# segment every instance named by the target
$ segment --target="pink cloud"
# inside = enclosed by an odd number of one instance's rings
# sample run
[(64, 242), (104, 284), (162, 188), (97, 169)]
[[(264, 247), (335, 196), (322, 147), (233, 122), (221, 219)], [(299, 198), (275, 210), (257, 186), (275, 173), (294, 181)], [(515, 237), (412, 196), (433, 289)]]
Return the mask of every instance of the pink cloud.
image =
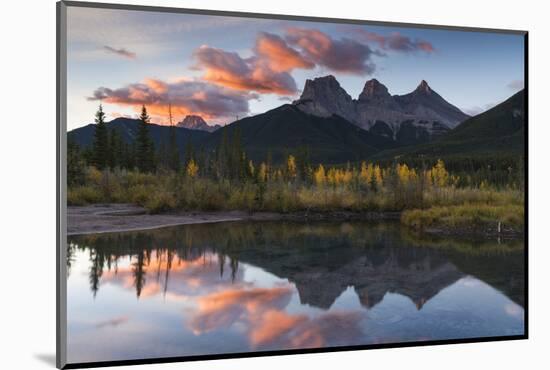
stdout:
[(146, 106), (150, 115), (164, 123), (168, 110), (168, 104), (172, 104), (172, 112), (176, 117), (191, 114), (201, 115), (204, 119), (222, 119), (226, 117), (232, 117), (236, 114), (247, 114), (249, 110), (248, 100), (258, 97), (254, 95), (240, 92), (203, 82), (184, 80), (173, 82), (168, 82), (149, 78), (140, 83), (134, 83), (118, 88), (99, 87), (88, 100), (100, 100), (105, 103), (131, 107), (138, 112), (142, 105)]
[(205, 71), (202, 78), (207, 81), (228, 88), (243, 91), (255, 91), (261, 93), (272, 93), (282, 95), (293, 95), (297, 90), (295, 81), (289, 73), (285, 71), (278, 71), (271, 68), (270, 61), (264, 58), (254, 57), (245, 59), (241, 57), (236, 53), (203, 45), (198, 49), (194, 53), (197, 63), (196, 68)]
[(261, 32), (257, 39), (255, 49), (256, 53), (263, 58), (265, 58), (267, 63), (272, 70), (278, 72), (286, 72), (297, 68), (310, 69), (314, 68), (315, 65), (296, 50), (290, 47), (280, 36), (269, 33)]
[(375, 71), (375, 66), (371, 59), (373, 52), (368, 45), (359, 42), (348, 38), (334, 39), (328, 35), (318, 30), (298, 28), (292, 27), (287, 30), (286, 40), (292, 45), (299, 47), (310, 60), (317, 64), (328, 68), (334, 71), (339, 72), (363, 75), (367, 74), (371, 74)]

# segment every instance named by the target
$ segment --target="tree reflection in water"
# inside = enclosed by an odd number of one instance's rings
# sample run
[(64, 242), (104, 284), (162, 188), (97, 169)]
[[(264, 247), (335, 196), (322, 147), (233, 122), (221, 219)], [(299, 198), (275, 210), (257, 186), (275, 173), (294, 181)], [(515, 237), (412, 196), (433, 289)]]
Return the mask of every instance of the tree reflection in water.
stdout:
[(359, 222), (339, 223), (235, 222), (215, 224), (190, 225), (147, 231), (77, 236), (69, 237), (67, 258), (68, 272), (73, 262), (75, 250), (86, 250), (89, 254), (89, 284), (94, 297), (98, 294), (104, 270), (116, 273), (119, 260), (130, 258), (132, 283), (138, 299), (148, 284), (161, 284), (164, 296), (169, 291), (170, 271), (184, 262), (201, 261), (205, 264), (218, 263), (219, 278), (224, 280), (227, 270), (232, 283), (236, 281), (240, 262), (257, 266), (281, 278), (285, 278), (295, 284), (302, 303), (325, 309), (329, 308), (348, 286), (353, 286), (363, 307), (371, 308), (383, 299), (387, 292), (397, 292), (410, 298), (420, 308), (441, 290), (465, 276), (472, 275), (486, 282), (520, 305), (524, 305), (523, 262), (523, 240), (505, 242), (417, 237), (407, 233), (394, 224), (372, 224)]

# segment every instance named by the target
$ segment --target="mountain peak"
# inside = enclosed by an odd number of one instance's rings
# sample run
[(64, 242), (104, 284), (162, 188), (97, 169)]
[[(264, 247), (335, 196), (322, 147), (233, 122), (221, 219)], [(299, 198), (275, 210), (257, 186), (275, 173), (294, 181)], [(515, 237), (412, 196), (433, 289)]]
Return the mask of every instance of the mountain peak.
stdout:
[[(314, 78), (313, 80), (307, 78), (301, 98), (311, 98), (307, 96), (307, 95), (325, 91), (340, 91), (347, 95), (347, 94), (333, 75), (326, 75), (326, 76)], [(303, 96), (306, 95), (306, 97)]]
[(429, 94), (433, 91), (425, 80), (422, 80), (415, 90), (415, 92), (419, 92), (427, 94)]
[(351, 121), (353, 118), (353, 100), (349, 94), (342, 87), (333, 75), (326, 75), (328, 76), (318, 77), (312, 80), (307, 78), (304, 88), (300, 97), (294, 104), (307, 113), (323, 117), (327, 117), (336, 114)]
[(190, 129), (199, 130), (211, 132), (215, 130), (220, 127), (218, 125), (212, 126), (208, 125), (202, 117), (198, 115), (188, 115), (175, 126)]
[(333, 75), (326, 75), (326, 76), (314, 78), (313, 80), (307, 79), (302, 93), (300, 99), (301, 100), (309, 99), (313, 100), (318, 99), (325, 99), (331, 97), (337, 97), (342, 100), (351, 101), (352, 99), (346, 91), (342, 88), (340, 84), (337, 80)]
[(339, 84), (337, 80), (334, 75), (329, 74), (324, 76), (314, 78), (314, 81), (331, 81), (335, 82)]
[(367, 98), (378, 97), (384, 97), (389, 96), (389, 93), (387, 87), (379, 82), (377, 79), (371, 79), (365, 83), (363, 90), (359, 96), (359, 100), (363, 100)]

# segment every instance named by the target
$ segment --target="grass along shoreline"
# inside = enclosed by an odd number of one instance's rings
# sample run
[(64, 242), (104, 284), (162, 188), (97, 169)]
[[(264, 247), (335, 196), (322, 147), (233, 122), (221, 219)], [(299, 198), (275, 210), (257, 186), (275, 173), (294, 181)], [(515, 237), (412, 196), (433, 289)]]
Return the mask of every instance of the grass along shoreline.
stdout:
[(363, 219), (399, 218), (402, 224), (411, 230), (443, 233), (522, 234), (524, 226), (524, 192), (514, 187), (498, 188), (483, 185), (476, 187), (457, 187), (442, 165), (422, 174), (398, 164), (395, 169), (376, 170), (374, 166), (365, 166), (361, 169), (316, 170), (311, 175), (311, 181), (301, 181), (283, 176), (268, 179), (261, 177), (245, 181), (203, 178), (187, 173), (165, 172), (150, 174), (124, 170), (112, 171), (108, 170), (100, 171), (92, 167), (86, 168), (84, 181), (78, 185), (71, 185), (68, 189), (68, 205), (87, 205), (105, 203), (124, 203), (135, 204), (145, 208), (149, 214), (175, 214), (183, 212), (217, 212), (240, 211), (250, 214), (259, 213), (275, 213), (286, 219), (296, 220)]

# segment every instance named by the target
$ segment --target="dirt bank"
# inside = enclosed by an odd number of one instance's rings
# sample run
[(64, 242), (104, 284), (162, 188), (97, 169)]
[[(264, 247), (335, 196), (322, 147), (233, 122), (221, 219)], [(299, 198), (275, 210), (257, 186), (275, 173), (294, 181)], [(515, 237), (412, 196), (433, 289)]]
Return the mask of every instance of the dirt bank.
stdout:
[(188, 224), (238, 221), (245, 220), (278, 220), (301, 221), (334, 220), (398, 220), (400, 214), (396, 212), (387, 212), (383, 213), (373, 212), (365, 212), (361, 213), (341, 211), (337, 212), (324, 212), (320, 213), (302, 212), (283, 214), (278, 213), (262, 212), (251, 213), (243, 211), (189, 212), (182, 212), (163, 214), (148, 214), (144, 208), (128, 204), (103, 204), (88, 206), (68, 206), (68, 235), (114, 232), (151, 229)]

